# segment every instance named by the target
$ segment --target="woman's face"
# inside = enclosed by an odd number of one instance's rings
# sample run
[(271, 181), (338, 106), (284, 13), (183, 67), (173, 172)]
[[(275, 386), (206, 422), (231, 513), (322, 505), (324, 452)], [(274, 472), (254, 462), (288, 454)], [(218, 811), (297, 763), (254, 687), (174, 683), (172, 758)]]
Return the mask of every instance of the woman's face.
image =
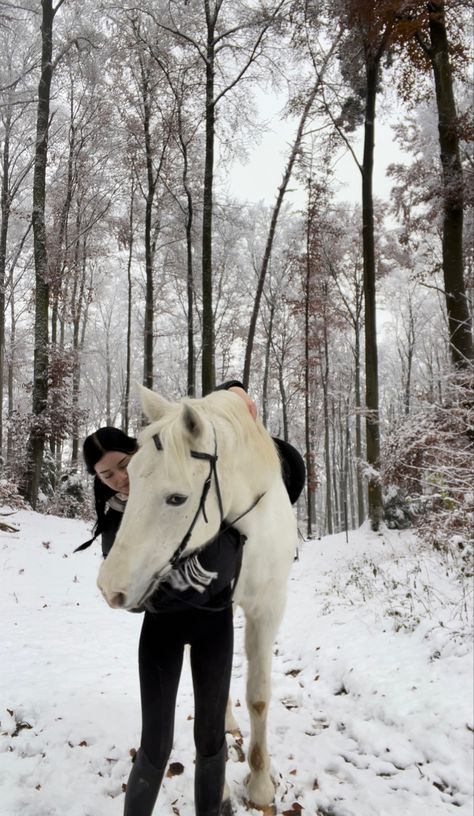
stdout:
[(129, 482), (128, 478), (127, 467), (131, 459), (132, 454), (116, 451), (109, 451), (103, 455), (94, 467), (96, 473), (102, 482), (112, 489), (127, 497), (129, 493)]

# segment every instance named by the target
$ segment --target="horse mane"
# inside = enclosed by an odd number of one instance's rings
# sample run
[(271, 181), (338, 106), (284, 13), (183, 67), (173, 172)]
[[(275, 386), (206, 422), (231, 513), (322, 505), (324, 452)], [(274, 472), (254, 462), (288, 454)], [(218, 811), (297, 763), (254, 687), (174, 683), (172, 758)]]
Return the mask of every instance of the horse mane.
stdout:
[[(231, 462), (243, 457), (249, 473), (249, 478), (265, 474), (265, 481), (269, 482), (269, 476), (281, 473), (278, 451), (270, 436), (259, 419), (254, 421), (243, 401), (237, 396), (221, 390), (200, 399), (186, 397), (176, 403), (170, 403), (170, 410), (160, 419), (145, 428), (139, 435), (139, 444), (159, 433), (164, 455), (162, 461), (165, 472), (170, 476), (178, 477), (189, 482), (191, 478), (190, 440), (184, 429), (184, 417), (186, 406), (191, 407), (207, 426), (209, 422), (214, 426), (219, 445), (218, 455), (222, 461), (229, 456)], [(191, 444), (191, 449), (204, 450), (202, 442), (198, 441), (195, 447)], [(205, 453), (214, 453), (213, 442), (211, 449), (207, 442)]]

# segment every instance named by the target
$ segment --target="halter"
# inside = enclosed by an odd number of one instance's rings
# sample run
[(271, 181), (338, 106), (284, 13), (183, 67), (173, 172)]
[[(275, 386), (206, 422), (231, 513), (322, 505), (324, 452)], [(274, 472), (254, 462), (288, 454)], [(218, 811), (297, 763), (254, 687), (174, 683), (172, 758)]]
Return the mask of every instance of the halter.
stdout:
[[(205, 503), (211, 486), (213, 476), (214, 476), (216, 492), (220, 515), (220, 526), (224, 521), (224, 515), (220, 485), (216, 466), (218, 458), (217, 451), (217, 440), (214, 425), (213, 427), (214, 439), (214, 454), (190, 450), (190, 454), (192, 458), (209, 461), (209, 473), (204, 483), (198, 507), (190, 525), (187, 531), (168, 563), (172, 568), (176, 567), (191, 537), (194, 528), (201, 512), (206, 523), (208, 523), (205, 507)], [(226, 529), (232, 526), (254, 508), (266, 493), (260, 493), (252, 503), (249, 508), (227, 525)], [(155, 434), (152, 438), (158, 452), (163, 450), (159, 434)]]

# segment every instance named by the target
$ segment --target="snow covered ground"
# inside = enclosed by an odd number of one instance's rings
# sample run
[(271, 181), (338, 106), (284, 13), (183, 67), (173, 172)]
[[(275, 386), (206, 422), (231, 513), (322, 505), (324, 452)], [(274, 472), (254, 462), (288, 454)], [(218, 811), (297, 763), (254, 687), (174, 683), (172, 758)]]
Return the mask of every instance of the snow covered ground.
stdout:
[[(411, 532), (384, 531), (380, 536), (363, 529), (350, 533), (348, 543), (343, 534), (304, 543), (292, 572), (287, 612), (275, 647), (273, 700), (270, 713), (269, 742), (276, 785), (276, 814), (311, 816), (471, 816), (473, 779), (472, 650), (471, 646), (472, 588), (454, 582), (450, 565), (429, 553), (417, 554)], [(20, 511), (2, 520), (19, 527), (19, 533), (0, 532), (1, 583), (0, 602), (0, 813), (4, 816), (122, 816), (123, 789), (130, 767), (130, 750), (137, 747), (140, 723), (136, 655), (141, 616), (108, 609), (94, 585), (100, 548), (73, 555), (72, 550), (88, 536), (85, 523)], [(186, 663), (180, 687), (172, 763), (181, 763), (184, 770), (166, 777), (155, 812), (165, 816), (193, 816), (192, 694), (189, 669)], [(245, 662), (242, 650), (243, 618), (236, 617), (236, 651), (232, 691), (243, 740), (229, 735), (228, 779), (237, 816), (257, 814), (245, 804), (243, 751), (248, 743), (248, 719), (244, 703)]]

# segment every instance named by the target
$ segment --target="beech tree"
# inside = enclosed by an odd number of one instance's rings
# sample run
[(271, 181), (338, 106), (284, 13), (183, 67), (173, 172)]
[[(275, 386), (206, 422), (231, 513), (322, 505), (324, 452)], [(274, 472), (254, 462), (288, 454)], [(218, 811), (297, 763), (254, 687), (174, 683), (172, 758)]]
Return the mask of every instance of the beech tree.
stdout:
[(460, 140), (464, 125), (457, 111), (454, 90), (454, 74), (451, 54), (464, 55), (464, 62), (469, 45), (462, 43), (463, 18), (466, 13), (464, 2), (455, 3), (451, 13), (451, 20), (456, 14), (459, 34), (454, 36), (455, 42), (449, 42), (445, 0), (417, 1), (401, 9), (401, 19), (406, 22), (399, 25), (397, 41), (418, 69), (427, 67), (416, 55), (412, 42), (416, 43), (432, 71), (435, 89), (442, 184), (443, 217), (442, 238), (442, 263), (451, 353), (454, 366), (458, 369), (470, 368), (474, 355), (472, 332), (472, 318), (466, 293), (464, 274), (463, 227), (464, 221), (464, 193), (465, 189), (460, 151)]
[(6, 93), (6, 103), (0, 110), (0, 118), (3, 140), (1, 160), (0, 232), (0, 462), (3, 454), (3, 402), (5, 378), (5, 321), (7, 301), (7, 283), (10, 276), (10, 285), (15, 265), (31, 227), (31, 223), (24, 223), (16, 241), (8, 241), (11, 236), (10, 227), (12, 208), (19, 205), (18, 199), (29, 176), (32, 165), (32, 158), (30, 145), (24, 142), (25, 125), (29, 120), (27, 108), (30, 104), (21, 102), (15, 92), (15, 88), (10, 88)]
[(158, 18), (149, 8), (146, 13), (152, 16), (157, 27), (165, 31), (184, 47), (192, 49), (203, 69), (205, 140), (205, 152), (203, 178), (202, 243), (202, 394), (210, 393), (215, 384), (215, 340), (213, 320), (213, 273), (212, 269), (214, 165), (217, 109), (222, 99), (227, 96), (261, 58), (268, 35), (286, 4), (288, 0), (279, 0), (269, 7), (240, 3), (237, 7), (224, 0), (197, 0), (183, 9), (173, 4), (169, 16), (163, 14)]
[(37, 503), (46, 432), (44, 425), (48, 394), (49, 300), (48, 265), (45, 221), (46, 173), (50, 119), (50, 92), (54, 67), (53, 58), (53, 27), (55, 15), (65, 0), (57, 0), (56, 7), (51, 0), (42, 0), (41, 41), (42, 45), (41, 64), (41, 73), (38, 88), (36, 144), (34, 164), (33, 199), (32, 221), (33, 225), (35, 270), (35, 317), (34, 340), (34, 363), (32, 405), (33, 419), (27, 446), (27, 467), (23, 486), (24, 494), (35, 509)]
[[(361, 173), (362, 185), (362, 230), (364, 281), (365, 347), (365, 395), (368, 510), (372, 529), (377, 530), (381, 522), (383, 513), (382, 488), (380, 478), (380, 433), (376, 306), (376, 270), (373, 177), (375, 134), (376, 97), (380, 88), (382, 60), (393, 38), (400, 4), (397, 0), (388, 0), (375, 4), (370, 0), (342, 0), (338, 4), (338, 14), (345, 33), (340, 50), (341, 70), (352, 91), (346, 98), (336, 125), (345, 142), (349, 147)], [(362, 121), (364, 134), (362, 163), (358, 161), (341, 128), (352, 129)]]

